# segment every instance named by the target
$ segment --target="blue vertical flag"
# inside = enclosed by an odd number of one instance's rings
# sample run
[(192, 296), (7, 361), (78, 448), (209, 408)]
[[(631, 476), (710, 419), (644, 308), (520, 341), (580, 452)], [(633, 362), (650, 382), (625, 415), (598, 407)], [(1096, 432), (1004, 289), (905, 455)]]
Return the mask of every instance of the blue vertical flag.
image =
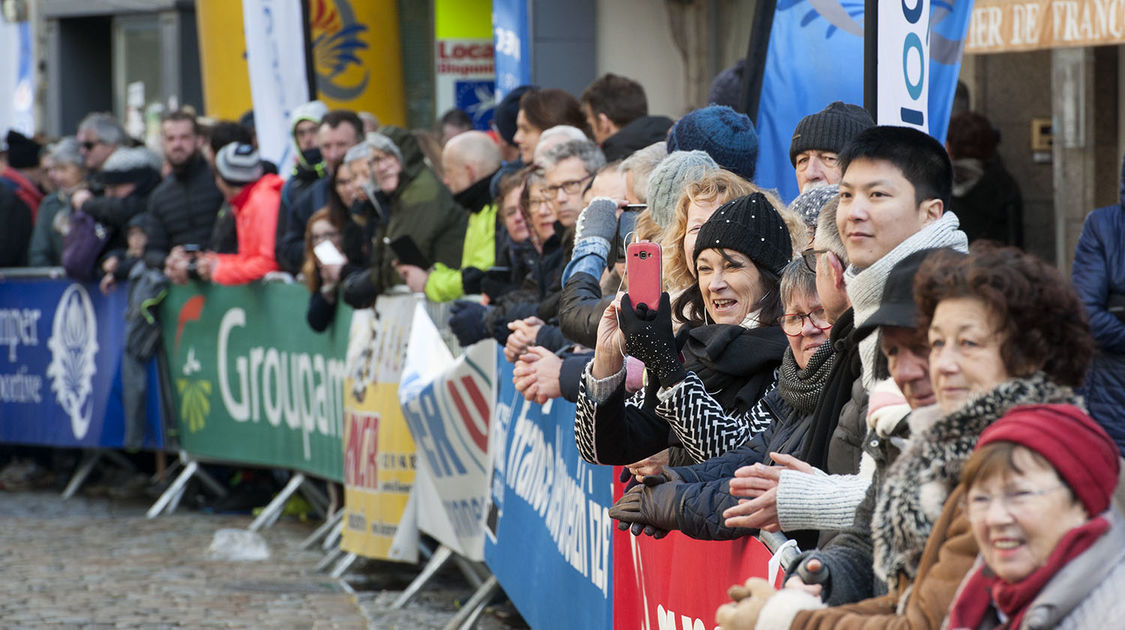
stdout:
[[(865, 0), (778, 0), (772, 25), (762, 84), (757, 124), (760, 148), (755, 180), (760, 187), (777, 189), (783, 200), (790, 201), (799, 193), (788, 153), (793, 130), (803, 116), (819, 111), (834, 100), (863, 105), (864, 59), (863, 26)], [(973, 0), (930, 0), (929, 127), (931, 135), (943, 142), (959, 73), (963, 44), (972, 10)]]
[(509, 92), (517, 87), (531, 83), (530, 35), (529, 21), (528, 0), (493, 0), (493, 21), (495, 72), (495, 101), (499, 102)]

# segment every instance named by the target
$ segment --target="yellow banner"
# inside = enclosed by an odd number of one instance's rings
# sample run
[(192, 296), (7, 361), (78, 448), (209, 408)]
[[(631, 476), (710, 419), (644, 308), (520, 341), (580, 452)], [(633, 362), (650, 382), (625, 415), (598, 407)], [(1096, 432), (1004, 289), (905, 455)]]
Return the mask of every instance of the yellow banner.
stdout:
[(342, 550), (368, 557), (411, 562), (417, 559), (417, 524), (410, 500), (416, 469), (416, 450), (398, 396), (417, 296), (379, 297), (375, 308), (357, 311), (353, 314), (349, 336), (344, 404), (344, 455), (345, 513), (341, 544)]
[[(310, 0), (308, 17), (317, 81), (318, 96), (330, 108), (372, 112), (383, 124), (406, 125), (405, 100), (397, 6), (394, 0)], [(225, 0), (196, 0), (201, 69), (206, 114), (213, 117), (236, 120), (252, 107), (244, 31), (242, 3)]]
[[(354, 380), (346, 381), (345, 416), (345, 517), (341, 549), (367, 557), (412, 562), (412, 548), (395, 544), (414, 482), (416, 457), (415, 446), (400, 407), (397, 382), (368, 385), (363, 401), (357, 400), (353, 392)], [(412, 540), (413, 534), (407, 533), (407, 538)]]
[(977, 0), (974, 7), (964, 53), (973, 54), (1007, 52), (1064, 47), (1080, 47), (1125, 44), (1125, 0)]

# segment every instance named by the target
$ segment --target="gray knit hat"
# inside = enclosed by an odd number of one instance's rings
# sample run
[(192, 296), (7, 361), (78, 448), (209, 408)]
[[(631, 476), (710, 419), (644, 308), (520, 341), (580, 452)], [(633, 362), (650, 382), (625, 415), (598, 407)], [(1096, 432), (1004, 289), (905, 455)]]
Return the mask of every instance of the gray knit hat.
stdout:
[(721, 205), (699, 230), (693, 255), (694, 262), (705, 249), (730, 249), (744, 254), (759, 267), (767, 269), (780, 276), (781, 272), (793, 257), (791, 237), (782, 217), (762, 193), (754, 192), (749, 195), (737, 198)]
[(802, 217), (805, 224), (815, 231), (819, 214), (824, 205), (831, 199), (840, 193), (838, 185), (834, 185), (819, 186), (809, 189), (799, 195), (789, 204), (788, 209)]
[(232, 184), (249, 184), (255, 182), (263, 176), (263, 171), (259, 155), (252, 145), (233, 142), (221, 148), (215, 159), (215, 169), (223, 180)]
[(101, 180), (104, 184), (139, 183), (155, 173), (158, 179), (162, 163), (160, 156), (145, 147), (119, 147), (108, 157), (102, 167)]
[(649, 212), (652, 219), (662, 229), (667, 229), (673, 222), (676, 204), (685, 186), (689, 183), (701, 179), (708, 174), (720, 170), (719, 166), (709, 154), (701, 150), (672, 152), (655, 167), (649, 176), (646, 195)]
[(809, 150), (819, 150), (839, 153), (848, 142), (862, 131), (876, 125), (870, 116), (862, 107), (837, 101), (828, 105), (824, 110), (804, 117), (796, 126), (789, 151), (791, 163), (796, 167), (796, 157), (799, 153)]
[(365, 143), (369, 145), (373, 149), (396, 157), (400, 163), (404, 163), (403, 157), (400, 149), (389, 137), (378, 132), (371, 132), (365, 135)]

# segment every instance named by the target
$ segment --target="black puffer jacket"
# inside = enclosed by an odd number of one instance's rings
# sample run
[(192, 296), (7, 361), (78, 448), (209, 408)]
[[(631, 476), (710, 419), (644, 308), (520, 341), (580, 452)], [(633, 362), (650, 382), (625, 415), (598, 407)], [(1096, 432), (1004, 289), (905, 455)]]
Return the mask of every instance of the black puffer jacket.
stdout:
[(597, 329), (600, 319), (606, 308), (612, 301), (614, 296), (603, 296), (601, 287), (597, 279), (585, 272), (577, 272), (572, 275), (563, 288), (559, 304), (559, 318), (562, 335), (585, 346), (592, 348), (596, 346)]
[(164, 260), (171, 248), (178, 245), (194, 244), (206, 247), (209, 243), (219, 209), (223, 202), (223, 197), (215, 184), (211, 169), (203, 157), (196, 155), (183, 169), (168, 176), (153, 190), (148, 200), (149, 219), (146, 226), (148, 235), (145, 258), (148, 267), (159, 269), (163, 267)]
[(673, 123), (671, 119), (665, 116), (644, 116), (628, 123), (615, 134), (606, 139), (602, 144), (603, 151), (608, 162), (624, 159), (636, 151), (659, 141), (664, 140)]

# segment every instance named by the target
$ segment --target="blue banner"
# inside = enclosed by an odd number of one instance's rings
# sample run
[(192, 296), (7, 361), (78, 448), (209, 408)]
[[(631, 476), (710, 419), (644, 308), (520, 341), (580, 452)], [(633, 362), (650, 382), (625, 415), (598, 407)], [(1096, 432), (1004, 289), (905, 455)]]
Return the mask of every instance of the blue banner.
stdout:
[(490, 431), (490, 457), (493, 469), (486, 525), (485, 561), (531, 628), (609, 628), (612, 624), (612, 543), (613, 523), (607, 514), (612, 502), (613, 468), (585, 463), (578, 455), (573, 430), (575, 405), (558, 398), (543, 406), (525, 401), (513, 386), (513, 366), (497, 353), (498, 398)]
[[(128, 285), (122, 285), (108, 295), (103, 295), (95, 284), (81, 284), (65, 280), (8, 280), (0, 283), (0, 442), (69, 447), (99, 447), (118, 448), (123, 446), (125, 427), (122, 397), (122, 359)], [(147, 386), (145, 448), (161, 448), (164, 440), (155, 360), (147, 367)]]
[[(799, 194), (789, 152), (793, 131), (802, 117), (819, 111), (835, 100), (863, 106), (864, 57), (863, 42), (864, 0), (778, 0), (771, 31), (759, 106), (758, 126), (760, 147), (755, 180), (760, 187), (777, 189), (784, 201), (789, 202)], [(943, 143), (959, 73), (963, 44), (972, 10), (972, 0), (932, 0), (930, 16), (930, 59), (929, 126), (931, 135)]]
[(492, 16), (494, 39), (495, 79), (495, 102), (499, 103), (507, 93), (519, 86), (531, 84), (531, 66), (528, 0), (493, 0), (493, 12)]

